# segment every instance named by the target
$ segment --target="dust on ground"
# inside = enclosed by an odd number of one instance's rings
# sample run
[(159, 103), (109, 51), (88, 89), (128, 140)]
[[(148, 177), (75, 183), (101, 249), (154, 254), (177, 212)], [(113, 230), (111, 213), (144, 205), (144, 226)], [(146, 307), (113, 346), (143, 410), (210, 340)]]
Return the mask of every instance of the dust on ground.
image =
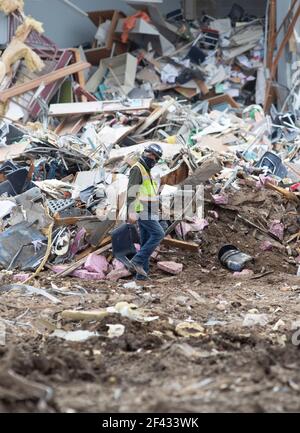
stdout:
[[(46, 289), (63, 302), (55, 304), (43, 297), (19, 292), (15, 290), (0, 293), (0, 316), (6, 330), (6, 344), (0, 347), (0, 412), (238, 412), (294, 412), (300, 410), (299, 347), (292, 343), (292, 324), (300, 318), (300, 280), (296, 275), (296, 266), (277, 242), (271, 252), (260, 249), (261, 233), (241, 223), (233, 209), (219, 209), (218, 220), (212, 220), (201, 236), (199, 254), (176, 249), (161, 247), (160, 258), (184, 263), (183, 272), (175, 277), (164, 274), (153, 265), (151, 279), (135, 288), (123, 288), (126, 279), (118, 282), (90, 282), (72, 278), (58, 278), (48, 271), (41, 274), (34, 284)], [(144, 323), (113, 314), (97, 322), (67, 321), (61, 318), (61, 311), (66, 309), (91, 310), (113, 306), (120, 301), (136, 304), (138, 308), (159, 319)], [(255, 258), (252, 268), (254, 275), (236, 276), (219, 264), (217, 257), (218, 249), (226, 243), (233, 243)], [(70, 342), (49, 335), (58, 327), (67, 331), (82, 329), (97, 332), (98, 336), (83, 342)], [(198, 322), (204, 329), (200, 336), (183, 337), (175, 330), (179, 322)], [(255, 205), (257, 218), (265, 210), (275, 213), (281, 209), (280, 203), (265, 200)], [(244, 316), (249, 313), (266, 315), (267, 324), (243, 327)], [(124, 335), (112, 339), (108, 338), (107, 324), (121, 324), (125, 326)], [(244, 216), (254, 215), (253, 208), (243, 203)], [(65, 294), (53, 291), (53, 284), (64, 290)], [(12, 277), (4, 274), (2, 283), (8, 283)]]

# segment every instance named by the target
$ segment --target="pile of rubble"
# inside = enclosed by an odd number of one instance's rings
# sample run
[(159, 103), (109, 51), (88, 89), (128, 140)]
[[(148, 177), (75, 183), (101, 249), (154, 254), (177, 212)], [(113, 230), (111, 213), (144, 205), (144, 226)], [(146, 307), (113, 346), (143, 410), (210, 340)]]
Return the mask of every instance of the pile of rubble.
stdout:
[[(265, 250), (278, 248), (294, 267), (300, 260), (299, 192), (300, 188), (299, 119), (295, 113), (279, 113), (273, 105), (268, 115), (261, 106), (265, 101), (264, 44), (264, 18), (248, 17), (246, 11), (233, 7), (228, 18), (221, 19), (205, 16), (197, 22), (183, 20), (180, 10), (164, 18), (157, 7), (136, 5), (137, 13), (128, 17), (117, 11), (90, 12), (89, 17), (98, 28), (91, 48), (60, 49), (43, 34), (42, 24), (24, 14), (22, 1), (0, 2), (8, 28), (8, 39), (0, 58), (0, 149), (1, 201), (0, 266), (7, 272), (15, 271), (15, 280), (28, 282), (45, 268), (61, 275), (93, 280), (116, 280), (129, 275), (125, 268), (111, 253), (112, 246), (111, 231), (126, 218), (126, 194), (129, 171), (149, 142), (160, 143), (165, 156), (154, 173), (164, 185), (162, 196), (166, 198), (174, 197), (186, 185), (204, 185), (205, 216), (198, 208), (193, 218), (172, 214), (167, 218), (166, 235), (163, 245), (198, 252), (202, 247), (209, 225), (218, 225), (219, 212), (225, 209), (234, 211), (233, 219), (255, 230)], [(182, 272), (182, 264), (171, 261), (159, 261), (156, 253), (153, 259), (161, 270), (174, 274)], [(233, 269), (223, 259), (222, 264), (239, 272), (254, 258), (250, 255)], [(248, 202), (259, 203), (262, 212), (246, 214)], [(274, 208), (264, 212), (264, 201), (274, 198)], [(219, 238), (218, 250), (226, 244), (225, 239)], [(266, 191), (262, 200), (256, 200), (262, 191)], [(91, 74), (84, 74), (92, 66)]]

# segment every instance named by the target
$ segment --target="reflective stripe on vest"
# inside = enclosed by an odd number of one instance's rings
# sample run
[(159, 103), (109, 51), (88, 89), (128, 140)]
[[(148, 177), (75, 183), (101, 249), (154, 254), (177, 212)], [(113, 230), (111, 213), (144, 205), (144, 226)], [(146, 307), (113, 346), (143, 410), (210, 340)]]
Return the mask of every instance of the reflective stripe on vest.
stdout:
[(139, 189), (138, 196), (135, 202), (135, 211), (140, 213), (143, 209), (143, 205), (141, 202), (158, 202), (158, 187), (157, 182), (155, 182), (145, 168), (141, 163), (137, 162), (133, 167), (137, 166), (140, 170), (142, 177), (142, 183)]

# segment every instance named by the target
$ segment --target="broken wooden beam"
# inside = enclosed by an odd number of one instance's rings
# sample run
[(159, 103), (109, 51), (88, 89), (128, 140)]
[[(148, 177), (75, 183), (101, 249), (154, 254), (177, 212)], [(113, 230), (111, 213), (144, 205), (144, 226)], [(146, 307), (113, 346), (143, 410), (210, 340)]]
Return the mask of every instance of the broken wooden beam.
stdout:
[(113, 101), (98, 101), (71, 103), (67, 103), (51, 104), (49, 111), (49, 116), (57, 116), (82, 115), (87, 114), (111, 112), (122, 111), (132, 111), (149, 110), (151, 106), (152, 99), (148, 98), (149, 99), (138, 99), (130, 100), (123, 102), (119, 100)]
[(165, 245), (167, 245), (171, 247), (175, 247), (181, 249), (190, 251), (194, 252), (198, 252), (199, 250), (199, 245), (193, 242), (189, 242), (175, 239), (171, 238), (164, 238), (162, 242)]
[(96, 216), (80, 216), (70, 217), (60, 218), (59, 216), (55, 215), (54, 216), (55, 225), (61, 226), (64, 225), (74, 225), (79, 222), (84, 221), (100, 221), (98, 217)]
[[(44, 75), (38, 77), (25, 83), (16, 85), (6, 90), (0, 92), (0, 101), (5, 102), (9, 99), (37, 88), (42, 84), (47, 85), (58, 80), (88, 68), (92, 65), (86, 62), (79, 62), (56, 70)], [(63, 103), (58, 105), (64, 105)]]
[(63, 135), (72, 134), (76, 135), (82, 128), (84, 126), (85, 126), (89, 118), (89, 115), (85, 116), (78, 115), (76, 116), (65, 117), (55, 130), (56, 135)]
[(74, 83), (73, 87), (74, 91), (75, 94), (80, 97), (84, 97), (86, 100), (81, 102), (86, 102), (97, 101), (98, 99), (92, 94), (85, 89), (84, 88), (83, 86), (77, 83)]
[(284, 196), (287, 200), (297, 202), (298, 204), (299, 200), (299, 197), (294, 193), (276, 185), (266, 182), (266, 187), (275, 191), (279, 193)]
[(165, 102), (161, 106), (157, 108), (152, 112), (150, 116), (148, 116), (143, 124), (137, 129), (136, 134), (137, 135), (141, 134), (166, 113), (170, 107), (174, 104), (175, 101), (176, 100), (172, 99)]
[[(84, 88), (86, 83), (85, 81), (85, 77), (83, 71), (80, 71), (76, 73), (76, 83), (79, 87)], [(81, 57), (80, 50), (77, 48), (70, 48), (69, 51), (73, 52), (75, 61), (77, 63), (81, 62)], [(80, 100), (81, 102), (85, 102), (88, 100), (84, 94), (80, 95)]]

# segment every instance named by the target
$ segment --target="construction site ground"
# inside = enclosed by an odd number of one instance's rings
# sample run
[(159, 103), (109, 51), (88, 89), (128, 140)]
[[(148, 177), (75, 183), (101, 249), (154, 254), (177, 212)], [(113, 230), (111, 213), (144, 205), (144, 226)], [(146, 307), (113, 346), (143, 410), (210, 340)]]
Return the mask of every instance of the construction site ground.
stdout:
[[(6, 324), (6, 346), (0, 346), (0, 411), (5, 412), (176, 412), (287, 412), (300, 410), (299, 349), (292, 341), (291, 325), (300, 317), (299, 277), (295, 276), (296, 268), (281, 251), (261, 251), (252, 230), (236, 222), (232, 225), (227, 222), (228, 211), (222, 211), (218, 221), (209, 225), (203, 234), (200, 252), (196, 253), (161, 247), (160, 257), (164, 260), (175, 260), (184, 264), (183, 272), (175, 276), (166, 275), (152, 264), (151, 279), (134, 289), (123, 288), (126, 279), (115, 282), (82, 281), (76, 278), (57, 278), (49, 271), (43, 272), (32, 284), (50, 290), (53, 283), (66, 291), (75, 291), (83, 287), (88, 293), (80, 296), (55, 294), (63, 303), (55, 304), (43, 297), (21, 293), (16, 290), (1, 293), (0, 301), (1, 318), (10, 322)], [(60, 319), (60, 312), (64, 309), (92, 310), (112, 306), (121, 301), (133, 303), (158, 319), (148, 323), (140, 323), (114, 314), (97, 322), (67, 321)], [(217, 254), (220, 243), (234, 243), (256, 259), (252, 266), (255, 275), (235, 276), (218, 262)], [(99, 332), (98, 336), (83, 342), (71, 342), (48, 336), (59, 327), (67, 331), (80, 329)], [(204, 330), (201, 336), (181, 337), (176, 331), (176, 324), (192, 320), (202, 325)], [(244, 317), (249, 312), (268, 315), (267, 325), (243, 326)], [(118, 324), (126, 326), (123, 336), (111, 339), (107, 337), (107, 324)], [(3, 274), (2, 284), (11, 283), (12, 276)], [(26, 327), (20, 326), (19, 322), (30, 324)]]

